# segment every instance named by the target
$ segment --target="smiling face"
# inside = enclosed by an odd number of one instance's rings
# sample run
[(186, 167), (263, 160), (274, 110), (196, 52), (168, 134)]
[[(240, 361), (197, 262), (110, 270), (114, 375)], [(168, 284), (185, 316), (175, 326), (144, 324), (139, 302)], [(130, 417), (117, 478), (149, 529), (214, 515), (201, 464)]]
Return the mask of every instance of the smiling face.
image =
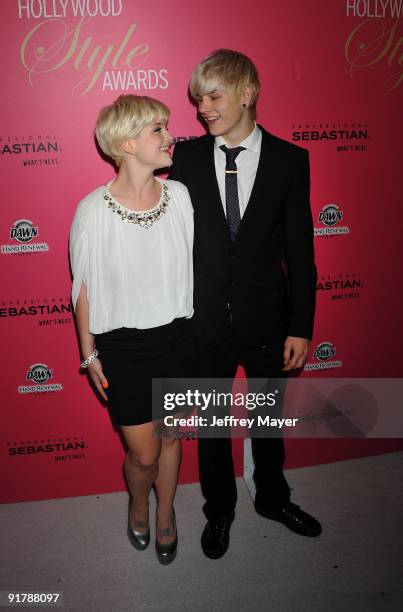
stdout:
[(225, 90), (215, 90), (204, 95), (200, 95), (195, 98), (198, 108), (198, 112), (205, 122), (211, 135), (215, 136), (222, 136), (230, 146), (237, 146), (243, 139), (247, 137), (254, 127), (254, 121), (247, 109), (250, 98), (250, 92), (246, 86), (240, 95), (234, 88)]
[(162, 121), (157, 117), (155, 121), (145, 126), (137, 137), (124, 143), (124, 150), (138, 162), (143, 165), (148, 166), (152, 169), (156, 169), (168, 167), (172, 165), (172, 160), (170, 154), (170, 150), (173, 140), (166, 127), (166, 122)]

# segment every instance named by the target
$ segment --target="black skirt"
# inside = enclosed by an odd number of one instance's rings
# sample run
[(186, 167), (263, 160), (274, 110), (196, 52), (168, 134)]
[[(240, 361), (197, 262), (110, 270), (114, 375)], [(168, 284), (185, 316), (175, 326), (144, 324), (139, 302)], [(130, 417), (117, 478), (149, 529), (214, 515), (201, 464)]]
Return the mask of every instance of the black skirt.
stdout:
[(122, 328), (94, 336), (104, 372), (110, 386), (106, 391), (113, 416), (117, 425), (124, 426), (144, 424), (153, 421), (152, 404), (152, 378), (187, 378), (195, 376), (195, 346), (191, 322), (185, 318), (180, 318), (160, 327), (145, 329)]

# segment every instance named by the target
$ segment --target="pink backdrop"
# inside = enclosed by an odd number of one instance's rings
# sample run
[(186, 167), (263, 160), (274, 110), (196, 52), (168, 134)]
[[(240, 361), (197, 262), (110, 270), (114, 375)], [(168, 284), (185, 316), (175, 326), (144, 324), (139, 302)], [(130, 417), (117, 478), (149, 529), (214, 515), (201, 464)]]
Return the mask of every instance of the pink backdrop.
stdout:
[[(114, 0), (3, 0), (1, 50), (3, 77), (0, 140), (3, 200), (0, 230), (2, 278), (0, 316), (2, 339), (2, 424), (0, 439), (3, 502), (68, 496), (124, 489), (121, 467), (123, 452), (120, 438), (112, 428), (108, 413), (98, 402), (84, 377), (78, 373), (79, 355), (69, 298), (71, 288), (66, 243), (76, 203), (86, 194), (113, 177), (112, 167), (98, 156), (92, 132), (98, 111), (123, 92), (153, 95), (166, 103), (171, 109), (170, 131), (177, 139), (204, 133), (186, 96), (188, 78), (194, 65), (210, 51), (219, 47), (236, 48), (254, 58), (263, 82), (258, 121), (273, 133), (309, 148), (311, 160), (312, 200), (319, 279), (317, 322), (306, 376), (391, 377), (403, 374), (398, 348), (403, 296), (400, 283), (402, 264), (398, 226), (400, 215), (399, 121), (401, 108), (402, 52), (401, 0), (339, 0), (335, 2), (259, 0), (204, 3)], [(287, 466), (307, 465), (403, 448), (400, 440), (289, 440)], [(197, 480), (196, 443), (185, 441), (181, 483)], [(235, 442), (238, 475), (242, 464), (242, 443)]]

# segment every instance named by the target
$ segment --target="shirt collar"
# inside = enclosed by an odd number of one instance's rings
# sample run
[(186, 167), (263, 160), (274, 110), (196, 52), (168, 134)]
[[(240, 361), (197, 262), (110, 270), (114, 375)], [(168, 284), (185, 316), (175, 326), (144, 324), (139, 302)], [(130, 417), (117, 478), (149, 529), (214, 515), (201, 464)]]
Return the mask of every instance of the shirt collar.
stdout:
[[(255, 121), (254, 125), (254, 129), (252, 131), (239, 145), (252, 152), (258, 153), (260, 152), (261, 132)], [(218, 148), (224, 145), (228, 146), (225, 140), (222, 136), (217, 136), (215, 139), (215, 147)]]

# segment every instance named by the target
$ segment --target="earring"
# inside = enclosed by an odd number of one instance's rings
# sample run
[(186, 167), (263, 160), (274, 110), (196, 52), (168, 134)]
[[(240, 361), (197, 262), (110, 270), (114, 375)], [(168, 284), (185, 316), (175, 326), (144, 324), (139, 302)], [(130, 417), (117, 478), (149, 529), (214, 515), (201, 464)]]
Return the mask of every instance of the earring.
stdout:
[(247, 107), (246, 103), (243, 103), (242, 106), (245, 110)]

